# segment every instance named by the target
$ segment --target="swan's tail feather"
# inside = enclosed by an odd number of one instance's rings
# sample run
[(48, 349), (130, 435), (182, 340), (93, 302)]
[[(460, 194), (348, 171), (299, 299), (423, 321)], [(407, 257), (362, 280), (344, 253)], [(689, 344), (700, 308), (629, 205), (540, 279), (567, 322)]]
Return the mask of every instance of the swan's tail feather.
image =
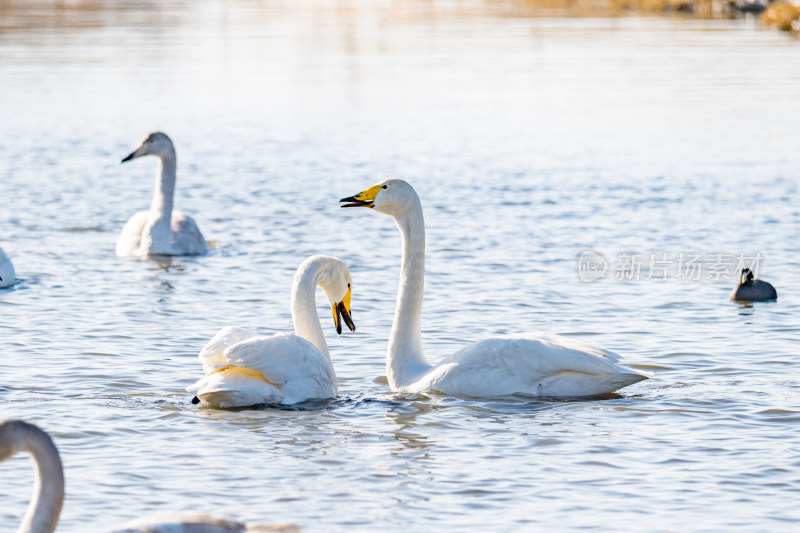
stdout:
[(280, 389), (268, 380), (259, 372), (244, 368), (236, 367), (230, 367), (199, 380), (191, 386), (186, 388), (188, 393), (195, 395), (191, 403), (200, 403), (205, 407), (222, 408), (241, 407), (265, 403), (276, 403)]
[(578, 373), (569, 371), (565, 371), (550, 375), (539, 382), (538, 393), (541, 396), (568, 397), (597, 396), (615, 392), (623, 388), (652, 377), (651, 374), (626, 367), (620, 367), (618, 372), (602, 375)]
[(632, 369), (626, 368), (625, 371), (608, 376), (613, 379), (609, 382), (615, 385), (619, 384), (616, 390), (639, 382), (652, 377), (652, 374), (642, 372)]

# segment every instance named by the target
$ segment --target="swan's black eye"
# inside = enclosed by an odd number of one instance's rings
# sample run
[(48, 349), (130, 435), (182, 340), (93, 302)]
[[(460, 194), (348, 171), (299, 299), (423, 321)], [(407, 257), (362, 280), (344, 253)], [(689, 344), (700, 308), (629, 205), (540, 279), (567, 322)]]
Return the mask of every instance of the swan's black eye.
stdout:
[(349, 282), (348, 284), (348, 288), (352, 287), (351, 286)]
[(389, 187), (387, 185), (382, 185), (384, 186), (381, 188), (386, 189)]

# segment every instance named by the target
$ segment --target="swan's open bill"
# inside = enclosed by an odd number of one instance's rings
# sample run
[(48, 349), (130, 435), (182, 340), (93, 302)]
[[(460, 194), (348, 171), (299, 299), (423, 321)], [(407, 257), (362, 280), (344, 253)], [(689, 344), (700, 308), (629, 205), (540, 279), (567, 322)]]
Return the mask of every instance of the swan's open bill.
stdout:
[(337, 333), (341, 334), (343, 321), (352, 332), (356, 329), (350, 315), (352, 277), (343, 261), (333, 257), (318, 255), (307, 258), (297, 269), (292, 289), (291, 306), (295, 334), (284, 333), (266, 336), (250, 330), (236, 327), (224, 327), (202, 350), (199, 355), (206, 376), (187, 389), (199, 402), (208, 407), (241, 407), (259, 404), (292, 404), (312, 399), (335, 398), (338, 392), (336, 376), (316, 309), (315, 296), (317, 286), (322, 288), (330, 305)]
[(116, 243), (116, 252), (118, 256), (132, 256), (163, 255), (172, 256), (201, 254), (207, 252), (207, 244), (197, 225), (191, 217), (173, 208), (176, 179), (176, 156), (174, 146), (170, 138), (164, 132), (153, 132), (148, 135), (133, 152), (122, 159), (122, 163), (146, 155), (156, 155), (160, 161), (160, 168), (156, 178), (154, 195), (149, 210), (137, 212), (126, 223)]
[[(21, 420), (7, 420), (0, 423), (0, 463), (20, 452), (27, 452), (32, 455), (36, 468), (36, 479), (33, 496), (17, 533), (52, 533), (56, 528), (62, 506), (64, 495), (64, 483), (63, 468), (58, 450), (48, 434), (36, 426)], [(240, 522), (232, 519), (217, 517), (193, 511), (163, 513), (154, 516), (135, 519), (115, 531), (129, 533), (220, 533), (265, 532), (298, 533), (300, 528), (291, 524), (276, 525)]]
[(752, 270), (748, 268), (745, 268), (741, 271), (739, 284), (733, 290), (730, 297), (731, 300), (744, 302), (749, 301), (768, 301), (777, 299), (777, 291), (770, 283), (756, 278)]
[(387, 377), (393, 392), (420, 392), (435, 390), (448, 394), (481, 397), (496, 397), (517, 393), (553, 397), (574, 397), (606, 394), (650, 377), (647, 373), (622, 365), (620, 355), (576, 341), (552, 335), (525, 334), (484, 340), (463, 348), (437, 365), (430, 365), (423, 353), (420, 322), (424, 280), (425, 232), (423, 213), (418, 194), (403, 180), (391, 179), (375, 185), (360, 193), (340, 200), (342, 207), (367, 207), (393, 217), (402, 235), (402, 262), (397, 304), (389, 340), (387, 359)]

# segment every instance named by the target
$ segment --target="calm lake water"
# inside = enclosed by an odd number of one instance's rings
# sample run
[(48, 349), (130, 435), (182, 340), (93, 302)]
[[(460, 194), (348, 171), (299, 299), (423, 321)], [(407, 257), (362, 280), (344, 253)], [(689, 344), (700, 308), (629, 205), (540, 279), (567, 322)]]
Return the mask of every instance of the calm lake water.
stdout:
[[(0, 418), (19, 417), (37, 423), (53, 435), (63, 457), (68, 488), (59, 532), (98, 532), (142, 514), (193, 508), (255, 521), (296, 522), (307, 531), (546, 530), (565, 531), (789, 531), (800, 523), (800, 273), (797, 244), (800, 240), (800, 42), (745, 22), (640, 17), (574, 18), (512, 2), (228, 2), (112, 2), (93, 4), (0, 4), (0, 244), (15, 262), (19, 284), (0, 293)], [(399, 234), (390, 218), (363, 210), (340, 210), (337, 201), (387, 177), (403, 177), (421, 193), (428, 230), (428, 265), (423, 327), (427, 356), (434, 362), (470, 342), (498, 334), (543, 330), (577, 337), (621, 353), (629, 363), (656, 375), (609, 398), (582, 401), (494, 400), (391, 394), (385, 382), (385, 349), (393, 312), (400, 256)], [(209, 410), (193, 406), (183, 389), (203, 374), (196, 353), (224, 325), (250, 326), (267, 334), (290, 330), (289, 295), (294, 268), (314, 252), (336, 255), (349, 263), (354, 279), (352, 309), (358, 332), (337, 337), (325, 306), (319, 307), (341, 385), (338, 399), (302, 409)], [(214, 247), (210, 255), (162, 263), (116, 258), (113, 243), (130, 214), (149, 205), (157, 161), (149, 157), (119, 166), (146, 131), (168, 131), (179, 150), (176, 206), (192, 214)], [(778, 302), (743, 306), (728, 301), (731, 279), (689, 281), (643, 268), (638, 280), (616, 279), (618, 253), (645, 254), (761, 254), (760, 273), (778, 288)], [(30, 459), (18, 457), (0, 465), (0, 532), (13, 531), (23, 513), (33, 481)], [(589, 248), (613, 261), (606, 279), (590, 284), (578, 281), (576, 257)]]

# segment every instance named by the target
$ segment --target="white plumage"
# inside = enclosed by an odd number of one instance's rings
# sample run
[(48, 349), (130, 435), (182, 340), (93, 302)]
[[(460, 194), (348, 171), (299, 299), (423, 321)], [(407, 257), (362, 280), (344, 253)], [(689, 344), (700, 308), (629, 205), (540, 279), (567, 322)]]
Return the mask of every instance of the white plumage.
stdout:
[(337, 258), (317, 255), (306, 259), (300, 266), (295, 275), (292, 292), (292, 314), (296, 334), (281, 333), (268, 336), (261, 335), (254, 331), (237, 327), (225, 327), (203, 348), (199, 355), (206, 376), (187, 388), (205, 406), (225, 408), (258, 404), (292, 404), (311, 399), (334, 398), (338, 391), (336, 377), (316, 310), (315, 293), (317, 285), (322, 288), (332, 308), (337, 331), (341, 331), (340, 320), (344, 320), (351, 330), (355, 330), (349, 315), (352, 278), (345, 264)]
[(481, 397), (493, 397), (514, 394), (524, 394), (548, 397), (569, 397), (592, 396), (611, 392), (650, 377), (647, 373), (621, 365), (621, 356), (584, 343), (554, 335), (525, 334), (487, 339), (465, 347), (435, 366), (428, 363), (422, 350), (421, 315), (424, 281), (425, 237), (424, 220), (420, 200), (413, 188), (406, 181), (391, 179), (376, 185), (352, 197), (343, 199), (344, 207), (367, 207), (393, 216), (402, 236), (402, 261), (397, 305), (390, 335), (387, 357), (387, 377), (392, 390), (400, 392), (422, 392), (434, 390), (448, 394)]
[(1, 247), (0, 250), (0, 288), (5, 288), (14, 285), (16, 280), (14, 267), (11, 261)]
[(133, 152), (123, 159), (122, 163), (147, 154), (159, 156), (160, 167), (156, 177), (155, 190), (150, 209), (135, 213), (125, 224), (116, 244), (116, 254), (121, 256), (172, 255), (195, 255), (207, 252), (207, 244), (197, 225), (192, 218), (180, 211), (173, 209), (176, 174), (176, 156), (174, 146), (170, 138), (162, 132), (153, 132), (148, 135)]
[(539, 335), (529, 333), (497, 338), (486, 339), (465, 347), (445, 359), (419, 380), (404, 389), (408, 392), (418, 392), (426, 390), (437, 390), (447, 394), (458, 394), (470, 396), (504, 396), (512, 392), (548, 397), (569, 397), (592, 396), (608, 393), (646, 378), (646, 374), (620, 365), (620, 355), (575, 340), (552, 334)]

